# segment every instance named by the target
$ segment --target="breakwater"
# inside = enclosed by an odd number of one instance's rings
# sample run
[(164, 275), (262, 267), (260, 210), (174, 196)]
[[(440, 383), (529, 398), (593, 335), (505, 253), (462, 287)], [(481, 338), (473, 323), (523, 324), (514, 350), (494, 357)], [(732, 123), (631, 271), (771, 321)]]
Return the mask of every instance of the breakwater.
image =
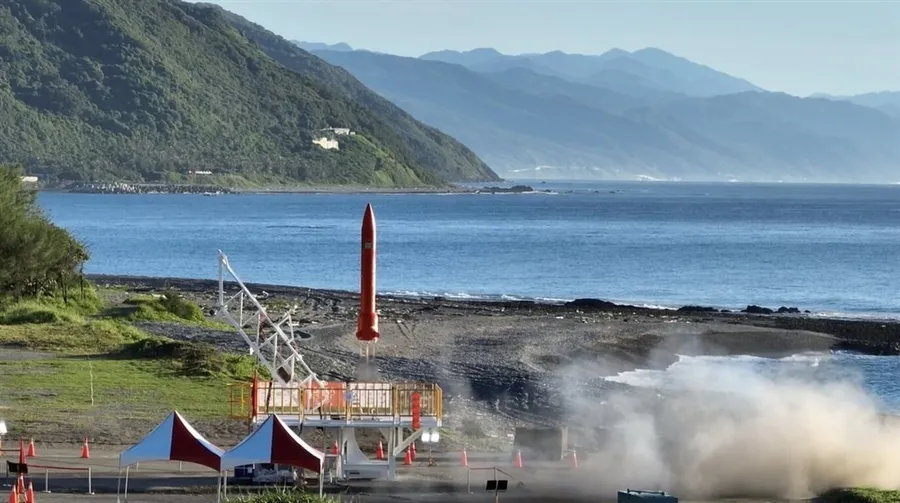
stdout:
[(138, 183), (111, 182), (107, 183), (76, 183), (65, 188), (67, 192), (105, 194), (206, 194), (213, 195), (217, 194), (234, 193), (232, 189), (203, 185), (177, 184), (154, 184)]

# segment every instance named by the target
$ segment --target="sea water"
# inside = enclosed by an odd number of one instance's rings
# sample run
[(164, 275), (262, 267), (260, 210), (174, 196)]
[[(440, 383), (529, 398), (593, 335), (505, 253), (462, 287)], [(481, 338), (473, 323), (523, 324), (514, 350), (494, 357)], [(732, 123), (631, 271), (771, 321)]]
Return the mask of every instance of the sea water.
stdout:
[(781, 358), (768, 358), (744, 355), (726, 356), (692, 356), (680, 355), (677, 361), (664, 370), (639, 369), (608, 376), (605, 380), (636, 387), (655, 389), (661, 391), (683, 391), (725, 393), (740, 398), (742, 394), (752, 395), (758, 391), (758, 387), (780, 386), (792, 382), (816, 389), (828, 389), (828, 385), (843, 384), (865, 391), (874, 399), (874, 406), (882, 411), (896, 414), (900, 413), (900, 383), (895, 377), (900, 374), (900, 358), (892, 356), (869, 356), (840, 351), (821, 353), (804, 353)]
[(71, 230), (88, 245), (92, 257), (85, 270), (91, 273), (210, 278), (217, 274), (216, 249), (222, 249), (245, 281), (351, 290), (359, 289), (359, 233), (366, 202), (372, 202), (378, 224), (378, 292), (456, 297), (565, 299), (592, 297), (630, 303), (667, 306), (694, 304), (740, 309), (750, 304), (797, 307), (831, 315), (900, 317), (900, 186), (833, 186), (659, 183), (585, 183), (533, 185), (547, 193), (478, 195), (465, 194), (365, 195), (349, 194), (203, 195), (101, 195), (42, 193), (39, 201), (56, 223)]

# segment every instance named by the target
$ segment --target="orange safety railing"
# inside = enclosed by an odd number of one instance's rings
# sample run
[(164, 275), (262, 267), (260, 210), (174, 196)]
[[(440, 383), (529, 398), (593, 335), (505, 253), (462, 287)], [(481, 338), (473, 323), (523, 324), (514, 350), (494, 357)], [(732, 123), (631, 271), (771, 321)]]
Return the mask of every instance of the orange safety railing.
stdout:
[(242, 383), (238, 384), (228, 384), (228, 391), (229, 417), (233, 419), (246, 419), (250, 417), (251, 408), (250, 406), (251, 386)]
[[(271, 382), (259, 382), (256, 389), (256, 415), (278, 414), (305, 417), (339, 418), (344, 419), (353, 418), (404, 416), (413, 416), (413, 394), (418, 394), (421, 417), (442, 417), (442, 390), (437, 384), (415, 383), (351, 382), (324, 382), (323, 386), (307, 385), (284, 386)], [(251, 417), (254, 391), (253, 384), (240, 383), (229, 386), (230, 417), (246, 419)]]

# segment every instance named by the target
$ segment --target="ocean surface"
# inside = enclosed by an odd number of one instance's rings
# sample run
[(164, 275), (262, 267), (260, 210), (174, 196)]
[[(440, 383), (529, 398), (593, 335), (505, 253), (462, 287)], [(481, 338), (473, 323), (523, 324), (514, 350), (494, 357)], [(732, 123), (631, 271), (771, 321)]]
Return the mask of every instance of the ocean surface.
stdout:
[(718, 392), (741, 398), (748, 403), (769, 403), (797, 401), (793, 406), (805, 402), (837, 400), (839, 395), (843, 401), (849, 396), (859, 400), (852, 407), (900, 414), (900, 382), (896, 379), (900, 371), (900, 357), (863, 355), (844, 352), (799, 354), (783, 358), (766, 358), (751, 356), (681, 356), (678, 361), (664, 370), (639, 369), (610, 376), (606, 380), (632, 386), (662, 390), (705, 391)]
[[(358, 290), (360, 225), (366, 202), (374, 204), (378, 234), (378, 292), (452, 297), (564, 299), (591, 297), (638, 304), (673, 307), (692, 304), (741, 309), (747, 305), (794, 306), (827, 316), (900, 318), (900, 186), (842, 186), (661, 183), (653, 182), (570, 182), (533, 185), (546, 193), (481, 195), (463, 194), (370, 195), (348, 194), (188, 195), (102, 195), (41, 193), (40, 202), (54, 222), (71, 230), (89, 246), (92, 256), (87, 273), (206, 278), (217, 277), (217, 249), (223, 250), (243, 281), (352, 290)], [(791, 369), (819, 378), (853, 379), (878, 399), (885, 410), (900, 411), (900, 358), (840, 354), (806, 355), (785, 359), (686, 357), (665, 371), (640, 370), (609, 378), (636, 386), (677, 386), (693, 373), (710, 368), (744, 369), (763, 379)]]
[(217, 249), (222, 249), (244, 281), (353, 290), (359, 289), (359, 232), (366, 202), (374, 204), (378, 234), (378, 292), (458, 297), (565, 299), (587, 296), (645, 305), (672, 306), (695, 304), (738, 309), (750, 304), (797, 307), (826, 315), (900, 317), (900, 186), (832, 186), (662, 183), (652, 182), (570, 183), (534, 184), (534, 188), (551, 193), (478, 195), (367, 195), (345, 194), (197, 195), (104, 195), (41, 193), (40, 202), (55, 222), (71, 230), (88, 244), (93, 257), (85, 269), (92, 273), (213, 278), (217, 275)]

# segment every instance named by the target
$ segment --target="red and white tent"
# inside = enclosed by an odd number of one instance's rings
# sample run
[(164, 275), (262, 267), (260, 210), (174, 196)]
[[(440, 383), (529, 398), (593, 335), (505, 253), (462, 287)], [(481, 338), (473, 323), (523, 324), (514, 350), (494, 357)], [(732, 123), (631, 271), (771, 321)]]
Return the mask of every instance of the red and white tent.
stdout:
[(297, 434), (287, 427), (279, 417), (273, 414), (246, 438), (222, 456), (220, 469), (224, 471), (238, 466), (256, 464), (286, 464), (316, 472), (321, 473), (325, 458), (325, 453), (310, 446), (300, 438)]
[(218, 472), (224, 451), (208, 441), (187, 422), (177, 411), (173, 411), (169, 416), (141, 441), (120, 454), (119, 467), (124, 468), (137, 463), (156, 461), (180, 461), (199, 464), (210, 468)]

